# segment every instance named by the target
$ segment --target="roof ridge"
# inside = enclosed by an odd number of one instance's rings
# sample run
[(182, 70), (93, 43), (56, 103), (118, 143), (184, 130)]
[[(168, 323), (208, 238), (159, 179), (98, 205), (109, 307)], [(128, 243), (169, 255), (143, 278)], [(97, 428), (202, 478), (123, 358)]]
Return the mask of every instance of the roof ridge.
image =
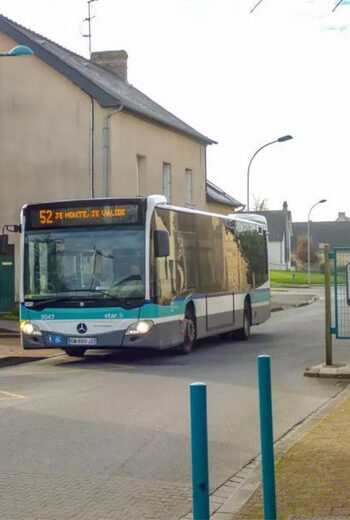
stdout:
[(124, 80), (117, 74), (78, 54), (58, 43), (14, 21), (0, 13), (0, 30), (16, 41), (16, 36), (20, 44), (22, 38), (29, 41), (24, 43), (32, 43), (38, 57), (64, 75), (89, 95), (95, 98), (103, 108), (115, 107), (118, 103), (124, 105), (125, 110), (157, 123), (207, 144), (217, 143), (201, 133), (128, 82)]
[[(6, 22), (11, 24), (17, 29), (23, 32), (23, 30), (27, 31), (35, 36), (43, 39), (44, 41), (39, 44), (48, 42), (58, 47), (71, 55), (83, 60), (88, 64), (92, 64), (98, 67), (105, 72), (107, 71), (121, 79), (118, 75), (111, 70), (105, 68), (93, 61), (78, 53), (71, 50), (59, 43), (37, 32), (32, 30), (21, 24), (20, 24), (0, 13), (0, 18), (3, 18)], [(131, 83), (126, 82), (131, 86)]]
[[(92, 60), (87, 58), (81, 54), (77, 53), (57, 42), (20, 24), (0, 13), (0, 18), (3, 18), (6, 22), (16, 26), (14, 27), (23, 32), (22, 29), (34, 35), (43, 39), (45, 41), (40, 44), (48, 42), (58, 47), (71, 55), (83, 60), (88, 64), (91, 64), (97, 67), (103, 71), (109, 73), (123, 81), (133, 88), (136, 88), (127, 81), (123, 80), (120, 76), (109, 69), (107, 69), (96, 62)], [(149, 99), (154, 102), (150, 97)], [(145, 95), (140, 91), (141, 94)]]
[(56, 45), (65, 51), (79, 58), (81, 58), (85, 60), (89, 63), (91, 63), (91, 61), (83, 56), (67, 48), (53, 40), (24, 26), (0, 13), (0, 18), (3, 18), (6, 22), (11, 24), (15, 26), (16, 28), (22, 32), (24, 32), (22, 30), (28, 31), (30, 33), (36, 36), (41, 38), (46, 41), (55, 45)]
[(207, 181), (209, 183), (219, 191), (220, 193), (228, 195), (227, 194), (222, 188), (221, 188), (212, 181), (211, 182), (208, 178)]

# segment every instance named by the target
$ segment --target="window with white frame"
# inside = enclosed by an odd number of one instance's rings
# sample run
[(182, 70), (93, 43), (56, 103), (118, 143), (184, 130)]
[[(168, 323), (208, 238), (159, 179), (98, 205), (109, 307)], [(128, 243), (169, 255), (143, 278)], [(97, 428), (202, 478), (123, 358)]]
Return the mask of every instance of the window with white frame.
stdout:
[(167, 199), (168, 202), (172, 201), (171, 200), (171, 164), (169, 163), (163, 163), (163, 194)]
[(193, 191), (192, 174), (192, 170), (190, 169), (186, 169), (185, 172), (185, 203), (188, 204), (193, 204)]

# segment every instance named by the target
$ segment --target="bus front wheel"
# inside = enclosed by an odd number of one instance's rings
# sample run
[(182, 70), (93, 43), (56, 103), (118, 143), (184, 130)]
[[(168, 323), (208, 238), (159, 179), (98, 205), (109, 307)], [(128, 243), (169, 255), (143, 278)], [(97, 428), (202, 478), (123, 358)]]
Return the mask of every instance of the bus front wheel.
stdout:
[(190, 305), (186, 310), (185, 317), (185, 322), (184, 339), (182, 344), (178, 349), (180, 354), (188, 354), (191, 352), (195, 342), (197, 333), (196, 326), (196, 320), (194, 310)]
[(64, 351), (68, 356), (73, 357), (80, 357), (84, 356), (86, 349), (84, 348), (65, 348)]

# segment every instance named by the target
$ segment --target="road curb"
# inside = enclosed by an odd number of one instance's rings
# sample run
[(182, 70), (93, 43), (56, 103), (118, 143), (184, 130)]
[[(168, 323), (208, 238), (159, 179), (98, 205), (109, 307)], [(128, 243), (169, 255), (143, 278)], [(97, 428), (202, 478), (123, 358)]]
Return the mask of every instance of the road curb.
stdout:
[[(293, 289), (311, 289), (314, 287), (324, 287), (324, 284), (309, 284), (311, 285), (303, 284), (299, 284), (301, 285), (295, 284), (297, 285), (288, 284), (290, 285), (275, 285), (271, 286), (271, 290), (276, 289), (282, 288)], [(335, 284), (331, 284), (332, 286)]]
[[(295, 425), (274, 443), (275, 457), (275, 465), (282, 456), (287, 452), (313, 428), (338, 406), (350, 396), (350, 386), (344, 389), (339, 391), (339, 393), (321, 406), (300, 422)], [(227, 500), (215, 512), (211, 517), (211, 520), (233, 520), (234, 516), (244, 505), (249, 500), (261, 483), (261, 454), (251, 461), (248, 465), (255, 464), (249, 476), (238, 486)], [(216, 494), (218, 490), (216, 490), (211, 496)], [(235, 474), (238, 475), (242, 470)], [(234, 479), (235, 475), (230, 479)]]
[(0, 369), (2, 368), (6, 368), (32, 362), (41, 361), (45, 359), (48, 359), (64, 355), (64, 353), (60, 353), (58, 354), (54, 354), (47, 356), (42, 356), (38, 355), (34, 356), (12, 356), (0, 357)]
[(312, 377), (348, 379), (350, 378), (350, 364), (345, 363), (341, 364), (327, 365), (323, 363), (312, 367), (307, 367), (304, 372), (304, 376), (308, 377)]
[(271, 312), (276, 312), (286, 310), (286, 308), (282, 306), (277, 306), (272, 308), (271, 307)]
[(300, 307), (306, 306), (311, 304), (320, 299), (319, 298), (318, 296), (313, 296), (311, 299), (306, 302), (303, 302), (299, 304), (295, 304), (295, 307), (299, 308)]
[(278, 305), (274, 307), (271, 308), (271, 312), (276, 312), (290, 309), (291, 308), (297, 308), (306, 306), (310, 305), (316, 301), (320, 299), (319, 298), (318, 296), (312, 296), (311, 299), (305, 302), (300, 303), (296, 304), (292, 304)]

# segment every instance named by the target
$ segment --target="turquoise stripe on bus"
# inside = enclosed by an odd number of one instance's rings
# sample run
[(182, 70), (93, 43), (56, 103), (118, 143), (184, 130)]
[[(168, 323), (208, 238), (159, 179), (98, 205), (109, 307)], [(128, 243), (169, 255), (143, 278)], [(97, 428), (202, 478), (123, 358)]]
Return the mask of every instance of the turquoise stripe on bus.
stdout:
[(82, 320), (80, 321), (98, 319), (138, 319), (140, 308), (126, 309), (120, 307), (82, 308), (48, 308), (38, 311), (33, 310), (21, 305), (21, 320), (28, 320)]
[[(109, 319), (148, 319), (179, 316), (184, 316), (187, 300), (187, 298), (174, 300), (168, 305), (161, 305), (150, 302), (145, 303), (141, 308), (125, 309), (121, 307), (112, 307), (90, 308), (86, 307), (80, 308), (46, 308), (40, 311), (36, 311), (21, 305), (21, 320), (78, 320)], [(251, 293), (252, 303), (270, 302), (270, 293), (269, 289), (262, 289)], [(197, 294), (195, 299), (205, 298), (205, 295), (199, 298)]]
[(38, 311), (33, 310), (21, 305), (21, 319), (24, 320), (83, 320), (104, 319), (147, 319), (176, 316), (177, 315), (184, 315), (186, 303), (186, 300), (177, 300), (168, 305), (160, 305), (151, 303), (147, 303), (140, 308), (126, 309), (119, 307), (87, 308), (48, 308)]
[(251, 293), (251, 295), (252, 303), (269, 302), (270, 300), (270, 289), (257, 289), (256, 291)]
[(186, 304), (186, 300), (177, 300), (172, 302), (168, 306), (150, 303), (143, 306), (140, 310), (140, 319), (147, 319), (167, 317), (182, 315), (180, 316), (184, 317)]

